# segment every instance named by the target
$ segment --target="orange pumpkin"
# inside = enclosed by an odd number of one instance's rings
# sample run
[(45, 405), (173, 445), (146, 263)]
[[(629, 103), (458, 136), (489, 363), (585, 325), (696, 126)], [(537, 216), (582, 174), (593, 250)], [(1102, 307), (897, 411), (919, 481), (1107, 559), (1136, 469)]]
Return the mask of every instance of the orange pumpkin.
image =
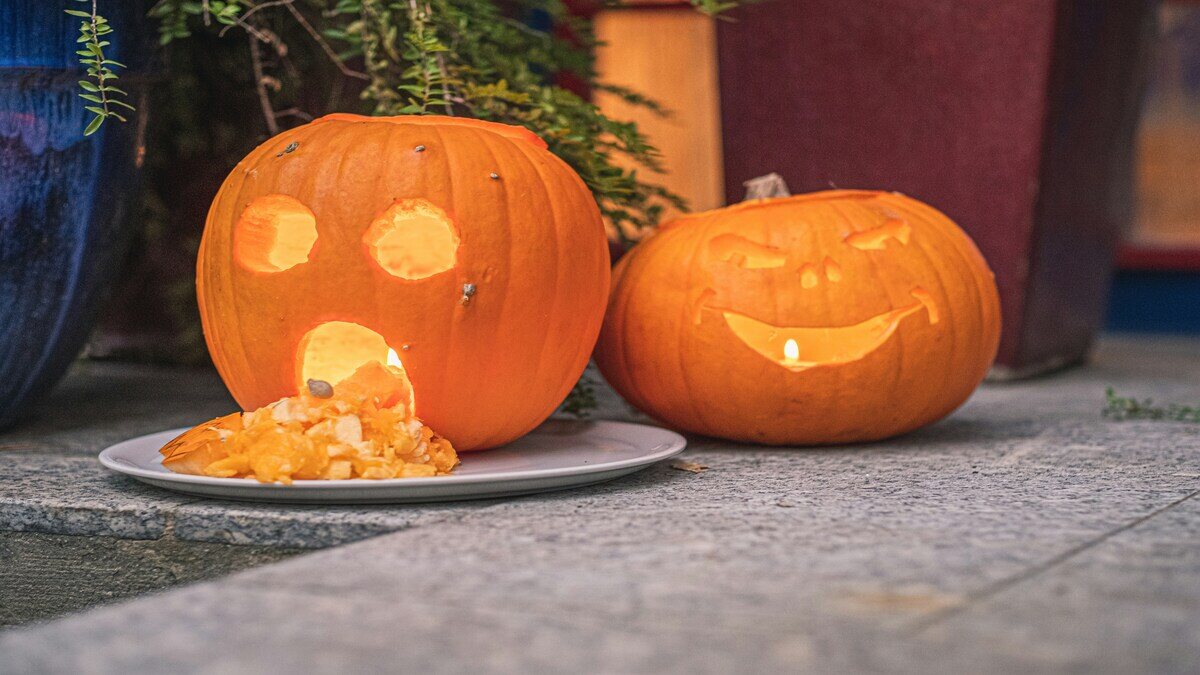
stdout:
[(336, 384), (358, 371), (357, 382), (371, 382), (385, 399), (401, 392), (411, 395), (416, 415), (463, 450), (495, 447), (525, 434), (551, 414), (581, 374), (600, 328), (609, 281), (606, 239), (596, 203), (581, 179), (534, 134), (521, 128), (473, 120), (432, 116), (376, 118), (336, 114), (282, 133), (257, 148), (227, 177), (209, 213), (197, 264), (198, 295), (205, 334), (213, 360), (235, 399), (248, 411), (297, 392), (309, 378)]
[(608, 382), (633, 405), (675, 428), (707, 435), (768, 444), (825, 444), (875, 440), (906, 432), (941, 418), (965, 401), (986, 373), (996, 353), (1000, 327), (998, 296), (992, 273), (969, 237), (944, 215), (919, 201), (894, 193), (838, 190), (776, 199), (760, 199), (679, 219), (636, 247), (618, 265), (596, 359)]

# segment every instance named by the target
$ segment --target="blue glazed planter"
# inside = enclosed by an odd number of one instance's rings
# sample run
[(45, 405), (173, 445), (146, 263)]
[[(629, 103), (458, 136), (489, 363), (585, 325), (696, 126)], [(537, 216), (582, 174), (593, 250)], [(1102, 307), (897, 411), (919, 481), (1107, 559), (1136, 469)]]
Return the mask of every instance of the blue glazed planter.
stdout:
[[(63, 14), (63, 8), (86, 9), (84, 4), (63, 0), (4, 0), (4, 17), (0, 22), (0, 428), (11, 424), (60, 378), (86, 339), (105, 290), (124, 252), (127, 196), (135, 186), (144, 108), (130, 116), (127, 125), (109, 121), (95, 134), (84, 139), (81, 131), (91, 116), (78, 96), (77, 81), (82, 75), (74, 55), (79, 19)], [(115, 28), (105, 55), (130, 66), (117, 85), (137, 98), (149, 51), (144, 3), (127, 0), (100, 0), (100, 11)]]

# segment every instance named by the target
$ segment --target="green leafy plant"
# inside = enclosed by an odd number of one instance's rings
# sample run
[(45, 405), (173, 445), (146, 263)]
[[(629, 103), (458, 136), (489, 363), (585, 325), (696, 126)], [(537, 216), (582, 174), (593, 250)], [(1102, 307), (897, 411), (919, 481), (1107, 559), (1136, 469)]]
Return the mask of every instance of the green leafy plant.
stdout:
[(1119, 396), (1113, 387), (1106, 387), (1106, 406), (1102, 412), (1102, 416), (1116, 420), (1146, 420), (1175, 421), (1200, 423), (1200, 406), (1195, 407), (1175, 404), (1169, 404), (1165, 406), (1155, 406), (1152, 399), (1144, 399), (1140, 400), (1130, 397)]
[[(598, 81), (591, 52), (598, 45), (588, 22), (569, 14), (562, 0), (167, 0), (160, 0), (149, 13), (159, 21), (160, 41), (164, 46), (197, 30), (214, 29), (223, 35), (233, 28), (244, 32), (249, 44), (254, 78), (268, 133), (278, 133), (281, 110), (302, 121), (324, 111), (308, 109), (296, 98), (303, 78), (291, 62), (297, 50), (314, 50), (334, 65), (340, 77), (330, 88), (358, 87), (367, 112), (380, 115), (413, 114), (461, 115), (525, 126), (545, 139), (553, 151), (577, 171), (592, 191), (608, 225), (611, 238), (628, 243), (639, 239), (653, 228), (667, 205), (685, 209), (682, 199), (644, 177), (662, 171), (658, 152), (632, 123), (610, 119), (584, 98), (558, 83), (567, 76), (661, 114), (667, 114), (647, 96)], [(699, 11), (716, 14), (736, 5), (728, 0), (690, 0)], [(564, 29), (558, 32), (534, 27), (538, 21)]]
[(598, 407), (594, 382), (586, 370), (560, 407), (561, 412), (582, 419), (590, 417), (592, 411)]
[[(592, 52), (597, 45), (590, 23), (568, 13), (563, 0), (159, 0), (149, 11), (158, 24), (160, 44), (168, 46), (168, 62), (177, 41), (197, 35), (235, 44), (232, 38), (244, 39), (245, 64), (229, 72), (229, 81), (254, 92), (263, 121), (261, 130), (238, 131), (251, 144), (262, 131), (274, 135), (283, 128), (338, 109), (381, 115), (412, 114), (461, 115), (528, 127), (548, 142), (549, 149), (573, 167), (593, 192), (613, 240), (631, 244), (653, 229), (668, 204), (684, 210), (684, 201), (648, 177), (662, 171), (659, 153), (633, 123), (609, 118), (587, 99), (561, 83), (569, 79), (595, 91), (604, 91), (658, 114), (669, 114), (649, 96), (598, 80)], [(563, 407), (568, 413), (582, 415), (596, 406), (592, 384), (582, 380)], [(735, 6), (729, 0), (690, 0), (699, 11), (716, 14)], [(195, 118), (191, 99), (172, 97), (180, 118)]]
[[(96, 132), (107, 119), (115, 119), (125, 123), (126, 117), (115, 109), (124, 108), (133, 112), (135, 107), (120, 99), (128, 94), (111, 83), (119, 78), (113, 69), (126, 66), (105, 56), (104, 48), (110, 45), (110, 41), (102, 39), (113, 31), (106, 19), (98, 14), (97, 0), (91, 0), (91, 11), (64, 9), (68, 15), (81, 18), (77, 43), (83, 46), (76, 53), (80, 58), (80, 63), (85, 67), (88, 79), (80, 80), (79, 85), (82, 91), (79, 96), (93, 105), (88, 105), (84, 108), (95, 115), (84, 128), (84, 135), (90, 135)], [(75, 0), (86, 3), (90, 0)]]

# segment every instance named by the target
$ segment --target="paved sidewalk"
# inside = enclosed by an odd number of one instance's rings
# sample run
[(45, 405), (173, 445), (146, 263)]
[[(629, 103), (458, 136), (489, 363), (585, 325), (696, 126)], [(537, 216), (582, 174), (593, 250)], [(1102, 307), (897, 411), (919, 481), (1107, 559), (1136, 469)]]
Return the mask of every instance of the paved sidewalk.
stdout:
[[(619, 481), (576, 491), (472, 504), (333, 509), (259, 506), (183, 499), (102, 473), (90, 457), (111, 441), (222, 412), (228, 404), (209, 375), (102, 366), (72, 377), (57, 396), (71, 399), (123, 376), (151, 390), (165, 377), (197, 394), (143, 405), (137, 391), (123, 391), (109, 414), (100, 402), (68, 431), (46, 419), (0, 437), (0, 530), (151, 541), (172, 540), (257, 546), (328, 548), (44, 624), (0, 631), (0, 672), (29, 672), (737, 672), (793, 670), (936, 672), (1200, 672), (1200, 499), (1200, 425), (1159, 422), (1111, 422), (1100, 417), (1105, 386), (1166, 401), (1200, 403), (1200, 342), (1122, 339), (1104, 341), (1093, 365), (1043, 380), (987, 386), (949, 420), (904, 438), (863, 447), (769, 450), (694, 438), (683, 458), (709, 466), (696, 474), (661, 465)], [(620, 402), (606, 394), (604, 417), (628, 416)]]

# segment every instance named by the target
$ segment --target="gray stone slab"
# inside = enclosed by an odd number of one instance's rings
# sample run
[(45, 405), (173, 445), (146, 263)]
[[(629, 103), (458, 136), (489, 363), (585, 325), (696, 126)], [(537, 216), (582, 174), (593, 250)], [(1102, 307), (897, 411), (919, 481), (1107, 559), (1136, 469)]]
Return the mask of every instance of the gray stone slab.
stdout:
[[(1192, 492), (1189, 498), (1168, 506), (1149, 519), (1094, 542), (1044, 570), (1000, 583), (965, 605), (913, 625), (914, 642), (923, 654), (959, 671), (983, 660), (1011, 671), (1045, 669), (1079, 672), (1123, 672), (1200, 673), (1200, 502)], [(981, 651), (967, 656), (954, 646), (962, 644), (978, 645)]]
[[(187, 583), (222, 576), (238, 570), (283, 559), (296, 552), (274, 547), (236, 546), (183, 542), (168, 537), (152, 540), (134, 540), (103, 536), (56, 535), (12, 531), (0, 533), (0, 627), (47, 620), (70, 613)], [(0, 658), (0, 672), (5, 669)]]
[(430, 505), (385, 506), (365, 508), (254, 504), (201, 499), (147, 486), (104, 469), (95, 458), (50, 452), (10, 452), (0, 454), (0, 531), (22, 531), (72, 535), (107, 536), (128, 539), (156, 539), (168, 535), (182, 541), (295, 548), (324, 548), (410, 527), (424, 519), (454, 518), (488, 506), (495, 501), (476, 502), (460, 506)]
[[(604, 618), (582, 614), (567, 622), (485, 603), (451, 614), (437, 605), (413, 598), (398, 605), (391, 599), (350, 604), (332, 596), (305, 595), (275, 590), (201, 586), (129, 603), (119, 614), (107, 609), (59, 622), (79, 644), (106, 643), (102, 660), (93, 653), (52, 644), (53, 636), (44, 631), (15, 631), (0, 639), (10, 671), (18, 673), (187, 673), (383, 673), (406, 672), (470, 673), (487, 672), (736, 672), (768, 664), (804, 665), (810, 647), (802, 641), (771, 651), (777, 634), (762, 632), (744, 634), (698, 633), (666, 625), (651, 633), (639, 625), (609, 625)], [(271, 624), (261, 622), (261, 610), (303, 618)], [(704, 666), (695, 668), (696, 659), (674, 660), (687, 652), (704, 655)], [(158, 626), (165, 612), (177, 625)], [(404, 626), (400, 630), (393, 625), (402, 618)]]
[[(458, 672), (757, 672), (781, 670), (935, 672), (1192, 672), (1200, 646), (1197, 615), (1200, 427), (1178, 423), (1112, 422), (1099, 417), (1107, 384), (1129, 394), (1183, 402), (1200, 401), (1200, 342), (1109, 340), (1091, 367), (1036, 381), (988, 386), (946, 421), (901, 439), (860, 447), (767, 450), (695, 438), (684, 457), (710, 468), (696, 474), (661, 465), (609, 484), (494, 503), (408, 509), (304, 509), (198, 502), (171, 506), (174, 529), (208, 541), (314, 541), (329, 544), (395, 527), (395, 532), (0, 637), (0, 649), (16, 672), (390, 672), (398, 669)], [(619, 403), (604, 393), (603, 416), (624, 416)]]
[(351, 542), (423, 524), (455, 519), (473, 511), (486, 508), (495, 501), (475, 502), (455, 506), (435, 505), (409, 505), (361, 507), (343, 506), (266, 505), (210, 500), (200, 500), (171, 510), (174, 520), (174, 536), (180, 540), (245, 545), (259, 545), (317, 549)]
[(157, 490), (103, 470), (95, 458), (63, 455), (50, 452), (10, 452), (0, 453), (0, 530), (37, 532), (72, 535), (98, 535), (132, 539), (157, 539), (167, 533), (172, 509), (195, 499)]
[(198, 368), (164, 367), (106, 362), (80, 361), (73, 365), (69, 374), (46, 398), (32, 408), (26, 419), (0, 432), (0, 450), (51, 450), (94, 456), (107, 446), (126, 439), (167, 429), (191, 426), (237, 409), (214, 370)]

